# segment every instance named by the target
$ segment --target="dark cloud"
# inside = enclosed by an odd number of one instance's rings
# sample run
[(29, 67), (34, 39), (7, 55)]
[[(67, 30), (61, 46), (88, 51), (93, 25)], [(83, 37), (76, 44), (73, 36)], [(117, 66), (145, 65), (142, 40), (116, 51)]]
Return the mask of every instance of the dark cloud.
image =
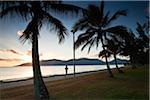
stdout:
[(23, 55), (21, 53), (17, 52), (16, 51), (11, 49), (12, 50), (7, 50), (13, 53), (19, 55)]

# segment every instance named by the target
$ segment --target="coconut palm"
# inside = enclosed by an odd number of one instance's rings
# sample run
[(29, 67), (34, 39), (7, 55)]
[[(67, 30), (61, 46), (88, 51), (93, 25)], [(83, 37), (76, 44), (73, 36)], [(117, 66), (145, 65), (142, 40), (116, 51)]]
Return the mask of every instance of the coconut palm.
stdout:
[(61, 43), (64, 39), (67, 34), (67, 30), (64, 26), (61, 21), (60, 21), (52, 15), (51, 11), (56, 12), (62, 14), (64, 13), (65, 14), (68, 12), (73, 13), (71, 14), (75, 13), (77, 14), (81, 8), (71, 5), (61, 3), (63, 2), (57, 1), (17, 1), (13, 1), (7, 2), (9, 1), (3, 2), (5, 1), (1, 2), (0, 3), (0, 18), (8, 18), (9, 15), (11, 20), (13, 18), (15, 18), (11, 16), (13, 16), (17, 17), (17, 19), (19, 18), (24, 21), (29, 22), (27, 26), (24, 30), (22, 35), (20, 38), (22, 42), (25, 42), (26, 40), (30, 40), (32, 44), (32, 62), (34, 77), (34, 81), (35, 95), (37, 100), (45, 100), (49, 99), (49, 96), (48, 91), (46, 87), (42, 78), (40, 67), (39, 57), (38, 46), (38, 37), (40, 33), (39, 32), (41, 29), (43, 25), (48, 25), (49, 29), (54, 29), (54, 30), (57, 35), (59, 39), (59, 43)]
[(144, 64), (149, 62), (148, 59), (149, 59), (148, 54), (149, 56), (148, 50), (149, 52), (149, 39), (148, 34), (149, 26), (148, 26), (149, 24), (147, 23), (148, 21), (147, 22), (143, 24), (143, 25), (137, 22), (136, 34), (135, 32), (134, 34), (131, 30), (129, 33), (129, 36), (125, 37), (124, 40), (125, 40), (123, 44), (123, 48), (121, 48), (121, 52), (120, 54), (124, 56), (129, 56), (130, 58), (130, 62), (132, 66), (132, 68), (135, 68), (136, 67), (135, 64)]
[(132, 64), (132, 68), (133, 68), (137, 67), (133, 65), (138, 62), (134, 59), (136, 59), (136, 55), (138, 51), (138, 49), (137, 44), (135, 40), (136, 40), (135, 36), (132, 32), (133, 36), (134, 37), (130, 36), (129, 40), (126, 36), (124, 43), (123, 41), (123, 47), (121, 49), (121, 53), (120, 51), (119, 55), (124, 56), (126, 56), (130, 58), (130, 61), (129, 59), (131, 66)]
[[(83, 15), (76, 23), (73, 28), (74, 32), (75, 31), (79, 30), (83, 32), (78, 37), (78, 38), (75, 43), (76, 48), (77, 48), (82, 45), (83, 46), (81, 50), (82, 50), (86, 47), (89, 46), (89, 50), (87, 51), (91, 51), (90, 50), (93, 45), (96, 45), (97, 48), (101, 42), (102, 46), (102, 47), (104, 51), (106, 50), (105, 43), (104, 44), (104, 39), (107, 39), (107, 35), (112, 34), (119, 35), (126, 34), (126, 32), (127, 32), (125, 27), (121, 25), (117, 26), (110, 27), (111, 23), (121, 16), (126, 16), (127, 14), (126, 10), (119, 10), (116, 12), (111, 16), (110, 17), (110, 12), (105, 13), (104, 8), (104, 1), (101, 1), (101, 2), (100, 6), (90, 5), (89, 5), (87, 9), (84, 13), (84, 17)], [(109, 75), (111, 76), (109, 77), (113, 77), (113, 75), (109, 66), (107, 58), (107, 56), (105, 53), (105, 58)]]
[(144, 23), (143, 25), (137, 22), (137, 24), (136, 33), (134, 34), (138, 34), (138, 38), (137, 36), (136, 38), (135, 42), (136, 40), (137, 50), (139, 50), (135, 53), (138, 53), (134, 56), (136, 56), (136, 59), (133, 59), (137, 61), (137, 64), (146, 64), (147, 63), (148, 65), (149, 60), (149, 56), (148, 58), (149, 52), (148, 54), (149, 48), (149, 40), (147, 27), (149, 27), (147, 25), (149, 24)]
[[(109, 55), (113, 55), (115, 62), (116, 67), (119, 73), (123, 73), (122, 69), (121, 71), (120, 68), (118, 66), (117, 61), (117, 57), (115, 56), (119, 53), (120, 53), (122, 45), (121, 41), (118, 40), (116, 36), (113, 35), (110, 40), (109, 38), (108, 40), (107, 38), (106, 43), (107, 53), (108, 51)], [(101, 52), (99, 55), (100, 57)]]

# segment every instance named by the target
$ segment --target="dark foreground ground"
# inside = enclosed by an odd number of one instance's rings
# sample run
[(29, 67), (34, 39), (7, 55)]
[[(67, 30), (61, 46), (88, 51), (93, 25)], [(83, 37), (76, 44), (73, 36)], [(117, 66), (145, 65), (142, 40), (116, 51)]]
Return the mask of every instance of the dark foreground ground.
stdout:
[[(128, 100), (149, 100), (149, 70), (148, 65), (146, 66), (139, 66), (135, 69), (131, 69), (130, 67), (124, 68), (121, 69), (126, 73), (121, 74), (117, 72), (115, 69), (113, 70), (114, 76), (114, 78), (109, 78), (106, 71), (101, 71), (97, 73), (92, 74), (78, 77), (74, 78), (70, 78), (51, 82), (46, 82), (46, 85), (49, 91), (52, 100), (123, 100), (121, 99)], [(34, 100), (34, 94), (33, 85), (28, 85), (26, 86), (21, 86), (16, 88), (2, 89), (0, 91), (0, 100)]]

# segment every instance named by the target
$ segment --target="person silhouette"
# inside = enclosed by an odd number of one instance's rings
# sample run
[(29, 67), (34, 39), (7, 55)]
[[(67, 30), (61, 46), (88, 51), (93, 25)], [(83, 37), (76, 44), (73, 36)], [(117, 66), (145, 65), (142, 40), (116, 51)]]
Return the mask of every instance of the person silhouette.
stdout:
[(65, 68), (66, 74), (67, 76), (68, 73), (68, 69), (67, 64)]

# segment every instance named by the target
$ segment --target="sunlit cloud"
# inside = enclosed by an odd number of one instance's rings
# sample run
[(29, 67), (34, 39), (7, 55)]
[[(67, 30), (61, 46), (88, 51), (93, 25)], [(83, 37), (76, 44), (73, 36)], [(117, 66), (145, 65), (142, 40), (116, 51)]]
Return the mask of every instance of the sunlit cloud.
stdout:
[[(30, 50), (28, 50), (26, 54), (26, 55), (31, 56), (32, 56), (32, 51)], [(42, 52), (41, 54), (40, 52), (39, 56), (43, 56)]]
[(30, 56), (32, 56), (32, 51), (30, 50), (28, 50), (26, 54)]
[(32, 57), (28, 55), (25, 55), (21, 57), (22, 60), (26, 62), (32, 62)]
[(9, 65), (13, 64), (11, 65), (16, 65), (20, 63), (31, 62), (32, 62), (32, 52), (29, 50), (24, 52), (16, 51), (18, 50), (8, 49), (0, 49), (0, 57), (1, 55), (0, 62), (0, 66), (6, 65), (5, 66)]
[(43, 56), (42, 52), (41, 54), (40, 52), (40, 56)]
[(23, 55), (23, 54), (15, 50), (11, 49), (7, 49), (3, 50), (5, 49), (0, 49), (0, 53), (10, 53), (18, 55)]
[(16, 33), (20, 36), (22, 36), (24, 31), (25, 30), (20, 30)]
[(99, 54), (91, 54), (90, 57), (98, 57)]
[(15, 59), (17, 58), (8, 59), (0, 58), (0, 61), (10, 62), (15, 61), (22, 61), (22, 59)]

